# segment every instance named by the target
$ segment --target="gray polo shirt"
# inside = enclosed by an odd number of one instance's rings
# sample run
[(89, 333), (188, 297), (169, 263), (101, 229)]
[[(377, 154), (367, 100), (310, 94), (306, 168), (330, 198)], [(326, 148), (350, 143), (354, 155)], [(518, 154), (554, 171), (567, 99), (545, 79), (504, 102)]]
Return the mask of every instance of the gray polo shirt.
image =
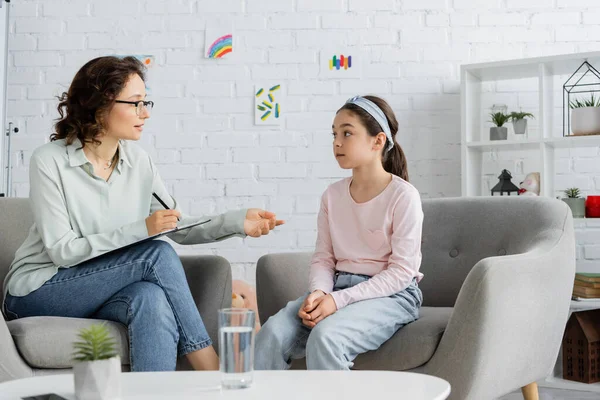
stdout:
[[(69, 268), (110, 251), (148, 237), (145, 219), (154, 212), (165, 208), (152, 195), (153, 191), (170, 207), (181, 211), (178, 204), (168, 193), (156, 167), (146, 152), (136, 144), (122, 140), (119, 146), (119, 160), (108, 182), (94, 175), (92, 165), (86, 157), (78, 140), (67, 146), (65, 140), (58, 140), (46, 144), (35, 150), (30, 161), (30, 199), (34, 222), (25, 241), (17, 251), (4, 283), (3, 294), (9, 293), (14, 296), (24, 296), (37, 289), (56, 274), (59, 268)], [(182, 214), (180, 225), (211, 218), (211, 222), (168, 235), (171, 239), (180, 244), (196, 244), (213, 242), (233, 236), (245, 236), (243, 228), (246, 210), (235, 210), (216, 216), (193, 217)]]

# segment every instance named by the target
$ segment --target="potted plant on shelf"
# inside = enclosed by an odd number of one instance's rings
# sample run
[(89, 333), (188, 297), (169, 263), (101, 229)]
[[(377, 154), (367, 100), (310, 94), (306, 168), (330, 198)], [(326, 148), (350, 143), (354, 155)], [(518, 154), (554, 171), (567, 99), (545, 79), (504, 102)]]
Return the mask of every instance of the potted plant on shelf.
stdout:
[(580, 197), (580, 190), (577, 188), (570, 188), (563, 191), (567, 197), (562, 199), (570, 208), (572, 212), (573, 218), (583, 218), (585, 215), (585, 199)]
[(569, 105), (572, 110), (571, 119), (571, 130), (574, 135), (593, 135), (600, 134), (600, 98), (596, 99), (592, 93), (591, 97), (582, 101), (579, 99), (572, 100)]
[(510, 113), (510, 117), (512, 122), (515, 135), (517, 135), (522, 138), (524, 136), (527, 129), (527, 118), (534, 118), (534, 115), (532, 113), (522, 112), (514, 112), (514, 111)]
[(95, 324), (86, 329), (81, 329), (78, 335), (80, 340), (74, 343), (74, 350), (73, 358), (76, 362), (73, 367), (75, 394), (78, 400), (115, 400), (120, 398), (120, 384), (121, 362), (115, 349), (116, 343), (110, 334), (105, 324)]
[(509, 120), (510, 116), (502, 112), (490, 113), (491, 121), (495, 126), (490, 128), (490, 140), (507, 140), (507, 128), (502, 125)]

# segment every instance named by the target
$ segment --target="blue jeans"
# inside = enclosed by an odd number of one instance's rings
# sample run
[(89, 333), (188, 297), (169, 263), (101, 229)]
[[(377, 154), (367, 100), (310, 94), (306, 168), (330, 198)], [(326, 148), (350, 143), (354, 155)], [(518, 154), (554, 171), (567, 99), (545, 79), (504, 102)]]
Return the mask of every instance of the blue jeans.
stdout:
[[(303, 302), (308, 294), (290, 302), (275, 315), (269, 318), (257, 335), (255, 353), (255, 370), (281, 370), (290, 368), (291, 360), (305, 357), (308, 370), (348, 370), (352, 368), (354, 359), (360, 354), (378, 348), (403, 326), (418, 319), (420, 306), (422, 302), (422, 294), (414, 280), (408, 288), (392, 296), (372, 299), (352, 303), (319, 322), (312, 330), (303, 325), (297, 314)], [(369, 276), (341, 272), (336, 275), (334, 291), (351, 287), (369, 279)]]
[(180, 259), (169, 243), (156, 240), (104, 255), (70, 268), (60, 268), (58, 273), (37, 290), (23, 297), (6, 296), (5, 309), (9, 319), (37, 316), (53, 316), (100, 319), (118, 322), (126, 326), (128, 331), (131, 371), (175, 371), (177, 357), (206, 347), (212, 344), (191, 294)]

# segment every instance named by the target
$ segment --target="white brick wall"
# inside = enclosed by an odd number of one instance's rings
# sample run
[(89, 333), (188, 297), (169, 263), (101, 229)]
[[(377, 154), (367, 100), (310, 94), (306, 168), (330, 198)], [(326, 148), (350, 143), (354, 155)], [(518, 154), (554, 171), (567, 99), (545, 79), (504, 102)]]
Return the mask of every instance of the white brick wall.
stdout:
[[(204, 0), (59, 1), (23, 0), (11, 3), (8, 93), (8, 118), (22, 129), (14, 139), (14, 194), (28, 196), (27, 167), (32, 150), (46, 141), (57, 113), (55, 95), (65, 90), (77, 69), (90, 58), (107, 54), (153, 54), (157, 61), (148, 81), (156, 107), (141, 143), (154, 158), (170, 190), (192, 214), (208, 214), (233, 208), (252, 206), (270, 208), (289, 222), (268, 238), (228, 241), (210, 246), (177, 247), (180, 252), (219, 253), (232, 261), (236, 277), (253, 281), (255, 259), (267, 252), (313, 248), (319, 197), (328, 184), (349, 173), (339, 169), (331, 157), (329, 127), (335, 111), (348, 96), (365, 92), (382, 95), (395, 107), (401, 128), (399, 139), (409, 159), (411, 179), (425, 197), (460, 195), (460, 169), (459, 64), (464, 63), (582, 51), (600, 50), (600, 1), (596, 0)], [(598, 149), (578, 149), (558, 152), (556, 188), (578, 185), (588, 194), (599, 193)], [(319, 78), (319, 50), (324, 46), (355, 46), (363, 50), (366, 58), (362, 79), (326, 80)], [(285, 124), (280, 127), (255, 127), (252, 113), (254, 84), (273, 80), (282, 82), (285, 96)], [(235, 25), (235, 58), (217, 61), (204, 59), (204, 27), (215, 18), (231, 19)], [(600, 222), (589, 220), (577, 222), (579, 269), (600, 269)], [(538, 88), (507, 83), (496, 86), (498, 95), (514, 96), (523, 107), (535, 105)]]

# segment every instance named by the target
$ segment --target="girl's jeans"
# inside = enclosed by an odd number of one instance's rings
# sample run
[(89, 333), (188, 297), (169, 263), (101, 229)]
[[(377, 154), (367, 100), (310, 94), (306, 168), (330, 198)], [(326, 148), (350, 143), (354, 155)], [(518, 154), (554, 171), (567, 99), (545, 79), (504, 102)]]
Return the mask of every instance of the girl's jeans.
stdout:
[[(297, 314), (308, 293), (300, 298), (290, 302), (275, 315), (268, 319), (256, 336), (255, 365), (256, 370), (281, 370), (290, 368), (291, 360), (306, 357), (307, 368), (317, 370), (349, 370), (353, 365), (353, 360), (360, 354), (371, 350), (375, 350), (403, 326), (418, 319), (420, 306), (422, 302), (422, 294), (414, 279), (411, 284), (403, 291), (388, 297), (365, 300), (350, 304), (319, 322), (312, 330), (303, 325)], [(338, 272), (333, 291), (351, 287), (369, 279), (369, 276)]]

